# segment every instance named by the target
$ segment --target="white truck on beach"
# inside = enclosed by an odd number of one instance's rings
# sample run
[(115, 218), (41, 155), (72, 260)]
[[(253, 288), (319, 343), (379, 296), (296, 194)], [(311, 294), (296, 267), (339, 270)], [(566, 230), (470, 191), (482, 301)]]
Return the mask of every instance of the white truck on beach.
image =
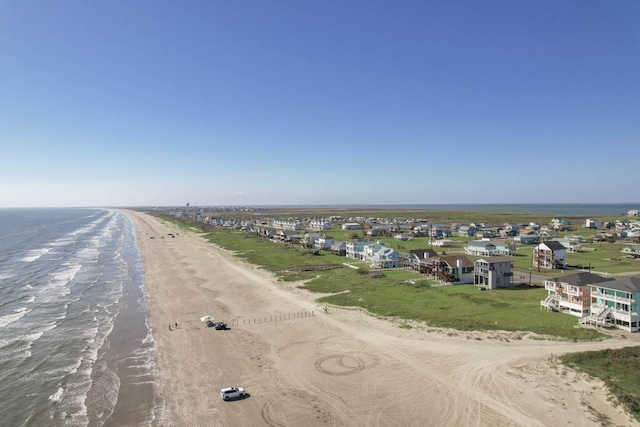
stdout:
[(221, 393), (220, 393), (222, 400), (226, 400), (225, 401), (238, 398), (244, 397), (246, 394), (245, 389), (241, 387), (227, 387), (229, 388), (225, 388), (221, 389)]

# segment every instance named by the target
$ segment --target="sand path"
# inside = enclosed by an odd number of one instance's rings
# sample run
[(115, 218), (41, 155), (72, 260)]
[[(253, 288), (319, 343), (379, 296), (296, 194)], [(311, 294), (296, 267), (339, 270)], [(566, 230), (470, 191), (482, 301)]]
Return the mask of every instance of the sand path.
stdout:
[[(387, 320), (376, 319), (357, 310), (339, 310), (325, 314), (312, 295), (293, 284), (277, 282), (271, 275), (244, 263), (203, 240), (198, 234), (182, 233), (178, 228), (143, 213), (128, 211), (135, 224), (142, 253), (153, 332), (159, 347), (159, 391), (165, 402), (167, 421), (174, 426), (469, 426), (562, 426), (639, 425), (610, 402), (602, 385), (578, 375), (553, 362), (552, 354), (637, 345), (640, 338), (625, 333), (604, 342), (580, 343), (538, 340), (509, 333), (466, 333), (433, 330), (417, 326), (408, 331)], [(233, 385), (245, 387), (251, 396), (238, 401), (222, 402), (218, 390)], [(227, 322), (232, 329), (220, 332), (203, 326), (198, 319), (206, 314)], [(170, 332), (168, 324), (178, 322), (178, 328)]]

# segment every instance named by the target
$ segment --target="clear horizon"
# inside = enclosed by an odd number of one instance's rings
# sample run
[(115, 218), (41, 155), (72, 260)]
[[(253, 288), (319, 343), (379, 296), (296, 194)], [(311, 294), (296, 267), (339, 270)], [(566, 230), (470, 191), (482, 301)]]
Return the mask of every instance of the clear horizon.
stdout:
[(636, 81), (640, 62), (640, 3), (630, 0), (613, 3), (545, 0), (533, 3), (501, 1), (440, 3), (411, 0), (400, 3), (383, 0), (307, 3), (285, 0), (277, 3), (198, 0), (181, 4), (167, 0), (131, 2), (34, 1), (0, 3), (3, 19), (1, 68), (0, 207), (153, 206), (367, 205), (446, 204), (555, 204), (578, 203), (623, 204), (638, 197), (637, 160), (640, 156), (640, 87)]

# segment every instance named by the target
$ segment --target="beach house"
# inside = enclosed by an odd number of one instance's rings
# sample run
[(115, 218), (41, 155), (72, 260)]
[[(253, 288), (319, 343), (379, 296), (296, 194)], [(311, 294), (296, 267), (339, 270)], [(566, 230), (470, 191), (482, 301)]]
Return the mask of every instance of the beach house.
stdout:
[(414, 270), (420, 271), (420, 262), (429, 258), (437, 256), (437, 252), (432, 249), (415, 249), (410, 251), (405, 254), (406, 266), (410, 267)]
[(351, 222), (352, 223), (346, 223), (342, 224), (342, 229), (345, 230), (361, 230), (362, 228), (362, 227), (359, 223), (355, 223)]
[(278, 219), (274, 219), (271, 224), (272, 228), (280, 229), (296, 231), (305, 230), (304, 224), (300, 220)]
[(332, 222), (325, 219), (311, 219), (309, 222), (309, 228), (312, 230), (328, 230), (333, 228), (333, 226)]
[(474, 256), (493, 256), (498, 255), (496, 247), (489, 239), (484, 239), (482, 240), (474, 240), (470, 241), (465, 245), (464, 250), (466, 254)]
[(354, 241), (347, 241), (345, 249), (345, 256), (348, 258), (363, 260), (366, 259), (366, 255), (364, 251), (364, 248), (369, 245), (376, 243), (370, 240), (356, 240)]
[(476, 235), (476, 230), (475, 226), (471, 225), (461, 225), (458, 229), (458, 235), (461, 236), (468, 237), (472, 237)]
[(589, 272), (580, 272), (578, 273), (569, 275), (558, 278), (552, 278), (544, 281), (545, 288), (548, 293), (547, 297), (541, 302), (541, 306), (553, 311), (559, 311), (579, 317), (584, 317), (590, 315), (591, 299), (591, 290), (590, 285), (598, 284), (612, 280)]
[(473, 283), (474, 264), (469, 258), (463, 255), (450, 255), (448, 256), (438, 256), (427, 259), (420, 262), (421, 270), (430, 274), (435, 278), (444, 282), (469, 283)]
[(385, 245), (378, 245), (371, 254), (370, 263), (370, 268), (380, 268), (384, 269), (393, 268), (397, 268), (401, 266), (401, 260), (399, 252)]
[(607, 324), (632, 332), (638, 332), (640, 329), (639, 303), (640, 299), (640, 278), (634, 277), (607, 281), (600, 283), (590, 285), (591, 303), (591, 309), (590, 316), (586, 317), (583, 322), (603, 326)]
[(489, 289), (497, 289), (511, 286), (512, 283), (511, 278), (513, 276), (512, 267), (513, 259), (509, 256), (489, 256), (474, 260), (473, 283), (477, 286)]
[(640, 258), (640, 245), (633, 245), (631, 246), (627, 246), (622, 248), (621, 253), (627, 257)]
[(332, 247), (334, 243), (334, 239), (325, 235), (321, 235), (321, 236), (314, 240), (313, 243), (314, 248), (324, 250), (330, 250)]
[(566, 248), (560, 243), (556, 241), (545, 241), (535, 246), (533, 252), (533, 266), (535, 267), (548, 269), (565, 268), (567, 263), (566, 260)]

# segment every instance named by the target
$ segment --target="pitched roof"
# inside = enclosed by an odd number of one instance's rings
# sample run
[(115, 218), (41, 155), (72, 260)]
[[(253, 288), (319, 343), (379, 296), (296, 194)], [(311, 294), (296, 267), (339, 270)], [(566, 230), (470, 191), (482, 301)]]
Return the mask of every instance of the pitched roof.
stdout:
[(600, 283), (613, 281), (612, 279), (604, 277), (588, 272), (578, 272), (580, 273), (571, 274), (566, 276), (558, 277), (551, 279), (555, 282), (567, 283), (571, 285), (579, 286), (583, 286)]
[(472, 247), (486, 248), (490, 246), (495, 246), (491, 241), (483, 240), (472, 240), (467, 243), (467, 246)]
[(437, 256), (437, 252), (435, 250), (431, 249), (415, 249), (408, 252), (413, 255), (414, 255), (418, 258), (423, 259), (429, 258), (435, 256)]
[(544, 241), (541, 245), (543, 244), (549, 248), (551, 250), (561, 250), (566, 249), (560, 242), (556, 241)]
[(501, 255), (499, 256), (489, 256), (478, 259), (475, 261), (484, 261), (488, 263), (503, 262), (512, 262), (513, 258), (509, 256), (505, 255)]
[(467, 257), (463, 255), (451, 255), (447, 256), (433, 257), (445, 262), (452, 267), (457, 267), (457, 261), (461, 259), (461, 265), (466, 268), (470, 267), (474, 267), (474, 263)]
[(616, 280), (612, 280), (607, 282), (601, 287), (632, 293), (640, 293), (640, 276), (635, 278), (627, 278)]

